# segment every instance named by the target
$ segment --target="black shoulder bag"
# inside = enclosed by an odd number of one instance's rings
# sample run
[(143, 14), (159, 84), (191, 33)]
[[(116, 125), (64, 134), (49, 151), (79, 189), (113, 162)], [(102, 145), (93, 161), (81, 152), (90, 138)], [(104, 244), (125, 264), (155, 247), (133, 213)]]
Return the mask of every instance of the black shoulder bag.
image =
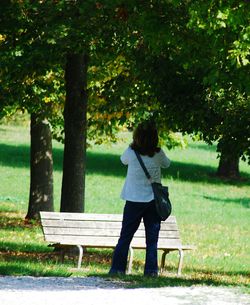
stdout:
[(169, 198), (168, 187), (164, 186), (160, 183), (152, 182), (151, 176), (146, 168), (144, 163), (140, 155), (136, 150), (135, 153), (140, 164), (145, 173), (146, 176), (149, 180), (151, 184), (154, 196), (155, 203), (157, 212), (162, 221), (165, 221), (170, 215), (172, 210), (172, 206)]

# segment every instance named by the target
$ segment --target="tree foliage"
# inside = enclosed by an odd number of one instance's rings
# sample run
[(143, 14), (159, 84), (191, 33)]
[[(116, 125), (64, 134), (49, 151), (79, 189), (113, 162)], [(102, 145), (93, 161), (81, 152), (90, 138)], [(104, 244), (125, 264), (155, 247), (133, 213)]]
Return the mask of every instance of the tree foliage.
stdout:
[(89, 56), (88, 81), (87, 88), (89, 97), (87, 118), (89, 139), (101, 143), (105, 135), (110, 141), (114, 140), (114, 133), (124, 124), (130, 127), (141, 118), (153, 117), (165, 133), (171, 131), (199, 134), (206, 142), (218, 141), (218, 152), (234, 151), (235, 158), (249, 158), (249, 137), (249, 114), (249, 3), (245, 1), (173, 1), (114, 1), (75, 1), (1, 1), (0, 25), (1, 67), (1, 106), (5, 105), (29, 109), (30, 112), (41, 110), (49, 118), (58, 139), (63, 139), (62, 127), (58, 128), (63, 121), (62, 104), (65, 98), (64, 75), (67, 54), (83, 52)]
[[(207, 141), (218, 140), (218, 151), (226, 161), (235, 160), (241, 158), (250, 160), (250, 156), (249, 152), (250, 144), (250, 101), (249, 97), (250, 89), (250, 76), (249, 72), (250, 62), (250, 5), (248, 1), (231, 1), (223, 2), (219, 1), (204, 3), (200, 1), (194, 1), (189, 9), (190, 19), (188, 26), (194, 30), (200, 38), (201, 36), (207, 39), (208, 43), (200, 49), (203, 51), (206, 47), (207, 62), (201, 59), (198, 61), (206, 67), (207, 73), (203, 78), (203, 82), (206, 88), (205, 102), (212, 113), (215, 124), (208, 123), (209, 130), (202, 133)], [(230, 173), (229, 174), (238, 176), (238, 172)], [(219, 174), (224, 174), (224, 172), (220, 173), (219, 167)]]
[[(8, 94), (8, 105), (27, 108), (30, 112), (40, 113), (41, 117), (45, 116), (50, 119), (54, 117), (49, 110), (60, 107), (60, 97), (66, 94), (66, 102), (64, 112), (65, 142), (64, 179), (67, 175), (67, 169), (78, 167), (82, 172), (76, 175), (75, 183), (70, 187), (69, 183), (65, 183), (63, 178), (62, 201), (62, 210), (73, 211), (82, 210), (82, 195), (78, 196), (77, 202), (73, 202), (77, 197), (71, 197), (70, 194), (83, 194), (84, 160), (80, 146), (84, 149), (86, 125), (85, 118), (87, 98), (83, 101), (79, 100), (75, 103), (76, 99), (81, 96), (80, 92), (88, 89), (83, 81), (81, 89), (70, 86), (71, 80), (66, 76), (66, 92), (62, 81), (65, 67), (70, 56), (77, 58), (80, 54), (84, 54), (94, 60), (101, 55), (101, 63), (108, 59), (116, 58), (122, 43), (124, 43), (122, 36), (117, 34), (122, 32), (127, 28), (123, 26), (127, 20), (126, 11), (120, 1), (105, 1), (101, 3), (93, 1), (19, 1), (4, 3), (1, 18), (5, 27), (0, 30), (4, 38), (4, 62), (10, 61), (9, 70), (14, 71), (15, 77), (11, 76), (9, 83), (5, 72), (2, 84), (7, 93), (11, 92), (13, 99)], [(84, 111), (78, 111), (81, 107), (81, 103), (85, 104)], [(81, 138), (80, 142), (76, 140), (78, 133)], [(72, 158), (72, 150), (78, 158)], [(16, 25), (8, 28), (8, 23)], [(79, 84), (81, 80), (77, 79), (75, 84)], [(17, 95), (21, 101), (15, 100)], [(109, 56), (103, 56), (108, 51)], [(105, 119), (101, 122), (104, 126)], [(13, 94), (15, 89), (17, 94)]]
[[(249, 43), (250, 36), (249, 19), (249, 3), (245, 1), (210, 1), (206, 2), (197, 0), (192, 2), (186, 1), (181, 2), (173, 1), (151, 1), (149, 5), (152, 10), (143, 11), (137, 20), (138, 30), (141, 36), (140, 47), (135, 51), (138, 73), (146, 83), (151, 96), (159, 102), (161, 106), (156, 108), (160, 121), (170, 129), (190, 133), (195, 133), (209, 143), (218, 141), (217, 149), (223, 159), (229, 161), (249, 158), (250, 136), (250, 118), (249, 87), (250, 82), (249, 65), (250, 54)], [(225, 175), (238, 176), (237, 172), (224, 172)]]

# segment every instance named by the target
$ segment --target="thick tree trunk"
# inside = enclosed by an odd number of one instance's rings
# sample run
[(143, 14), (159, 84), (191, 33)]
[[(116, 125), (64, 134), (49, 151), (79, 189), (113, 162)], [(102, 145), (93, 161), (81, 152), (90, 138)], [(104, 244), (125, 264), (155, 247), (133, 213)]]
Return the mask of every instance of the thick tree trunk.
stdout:
[(39, 211), (54, 211), (53, 202), (53, 169), (52, 146), (52, 139), (50, 127), (47, 120), (39, 120), (39, 115), (31, 114), (31, 123), (30, 130), (31, 138), (30, 161), (30, 190), (28, 211), (25, 219), (39, 219)]
[(84, 212), (84, 206), (85, 174), (86, 142), (86, 127), (87, 97), (86, 87), (87, 83), (87, 56), (83, 54), (68, 54), (65, 73), (66, 91), (66, 97), (64, 113), (64, 120), (65, 142), (64, 149), (63, 172), (61, 200), (61, 212)]
[(236, 179), (240, 177), (239, 166), (239, 156), (231, 153), (233, 152), (225, 149), (224, 148), (221, 153), (219, 164), (217, 172), (217, 175), (221, 177), (232, 179)]

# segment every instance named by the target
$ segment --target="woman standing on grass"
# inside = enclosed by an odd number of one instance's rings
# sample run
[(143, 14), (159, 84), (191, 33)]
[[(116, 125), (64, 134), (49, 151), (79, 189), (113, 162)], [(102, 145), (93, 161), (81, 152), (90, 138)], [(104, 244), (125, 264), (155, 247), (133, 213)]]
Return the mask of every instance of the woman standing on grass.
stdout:
[(151, 177), (154, 182), (161, 183), (161, 167), (166, 168), (170, 166), (170, 161), (162, 150), (158, 146), (158, 134), (155, 125), (149, 120), (138, 125), (133, 134), (133, 142), (125, 151), (121, 157), (121, 160), (124, 165), (128, 165), (127, 175), (121, 196), (126, 202), (124, 209), (122, 227), (119, 240), (113, 255), (112, 265), (109, 274), (125, 274), (129, 247), (133, 237), (139, 226), (142, 218), (145, 226), (146, 244), (146, 257), (144, 271), (144, 275), (151, 276), (158, 276), (157, 245), (161, 220), (157, 214), (154, 202), (154, 197), (151, 185), (140, 165), (135, 153), (135, 150), (140, 154)]

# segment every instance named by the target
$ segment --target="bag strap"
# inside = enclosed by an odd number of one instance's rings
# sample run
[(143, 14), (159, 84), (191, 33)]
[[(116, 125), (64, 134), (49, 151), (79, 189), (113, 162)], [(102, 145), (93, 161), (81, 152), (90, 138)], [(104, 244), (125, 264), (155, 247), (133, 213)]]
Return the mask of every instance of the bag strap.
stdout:
[(146, 167), (145, 166), (145, 165), (140, 155), (137, 151), (134, 151), (139, 162), (146, 176), (150, 181), (151, 183), (151, 177)]

